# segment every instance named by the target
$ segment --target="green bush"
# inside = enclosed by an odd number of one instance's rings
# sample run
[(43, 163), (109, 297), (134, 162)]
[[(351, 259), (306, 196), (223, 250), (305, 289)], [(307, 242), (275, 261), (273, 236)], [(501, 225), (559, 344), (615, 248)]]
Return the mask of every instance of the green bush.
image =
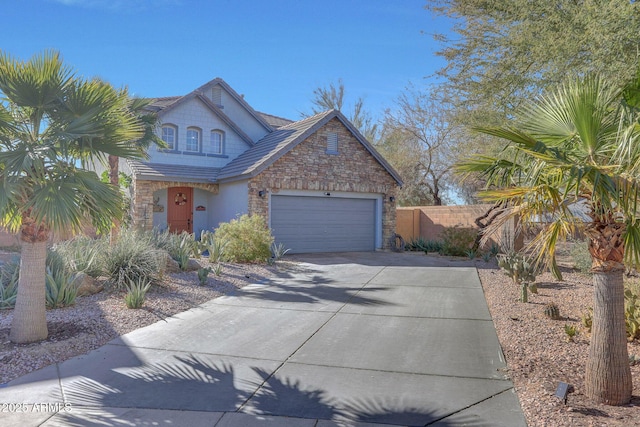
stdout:
[(19, 275), (19, 262), (11, 262), (0, 265), (0, 309), (6, 309), (13, 308), (15, 305), (17, 294)]
[(583, 273), (590, 273), (592, 266), (592, 259), (590, 254), (588, 250), (588, 241), (577, 241), (572, 243), (570, 250), (570, 255), (573, 261), (574, 265), (576, 269)]
[(451, 256), (466, 256), (468, 251), (472, 246), (478, 233), (477, 229), (464, 227), (458, 225), (451, 227), (446, 227), (441, 233), (442, 245), (441, 254)]
[(159, 279), (164, 271), (164, 265), (165, 259), (162, 250), (158, 249), (155, 245), (154, 237), (152, 233), (128, 230), (120, 233), (117, 241), (108, 248), (104, 262), (105, 266), (105, 271), (112, 284), (119, 289), (125, 288), (126, 283), (147, 280), (151, 282)]
[(83, 272), (92, 277), (97, 277), (103, 274), (105, 254), (108, 249), (108, 243), (106, 239), (93, 239), (84, 236), (61, 242), (54, 245), (53, 250), (61, 255), (66, 269), (71, 272)]
[(214, 237), (215, 241), (220, 242), (225, 245), (224, 252), (222, 259), (229, 262), (266, 262), (271, 255), (271, 245), (274, 239), (263, 217), (256, 215), (250, 216), (246, 214), (237, 219), (234, 219), (227, 223), (221, 223), (219, 227), (215, 230)]

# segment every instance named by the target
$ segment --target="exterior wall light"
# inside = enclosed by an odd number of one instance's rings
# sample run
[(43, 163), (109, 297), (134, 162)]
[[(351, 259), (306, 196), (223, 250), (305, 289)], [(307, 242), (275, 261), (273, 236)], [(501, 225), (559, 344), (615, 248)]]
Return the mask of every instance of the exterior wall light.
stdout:
[(265, 190), (261, 190), (258, 192), (258, 196), (261, 198), (264, 198), (266, 195), (267, 191)]
[(395, 198), (394, 196), (390, 196), (389, 198), (389, 202), (393, 203), (394, 201), (395, 203)]

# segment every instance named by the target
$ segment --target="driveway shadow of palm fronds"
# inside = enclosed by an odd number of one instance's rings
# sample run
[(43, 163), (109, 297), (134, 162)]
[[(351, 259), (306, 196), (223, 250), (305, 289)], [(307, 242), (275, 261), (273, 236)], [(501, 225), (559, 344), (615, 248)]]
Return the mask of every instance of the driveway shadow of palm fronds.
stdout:
[(204, 411), (235, 411), (250, 395), (253, 390), (241, 390), (235, 385), (239, 382), (236, 368), (232, 362), (216, 360), (210, 356), (175, 356), (166, 363), (146, 364), (135, 367), (115, 367), (95, 378), (84, 376), (75, 380), (63, 381), (63, 389), (67, 400), (74, 406), (99, 407), (134, 407), (165, 409)]
[(430, 426), (449, 427), (462, 425), (480, 427), (489, 427), (494, 425), (490, 422), (484, 421), (477, 416), (461, 414), (456, 412), (447, 412), (439, 407), (431, 410), (427, 408), (418, 408), (410, 402), (405, 403), (400, 399), (382, 399), (368, 398), (351, 400), (342, 405), (335, 419), (339, 425), (350, 425), (355, 422), (360, 423), (389, 424), (397, 424), (409, 426)]
[(270, 415), (304, 416), (306, 418), (331, 419), (337, 414), (335, 406), (338, 402), (329, 396), (325, 390), (303, 386), (300, 380), (296, 380), (289, 378), (284, 378), (276, 374), (274, 375), (264, 369), (254, 368), (254, 370), (263, 380), (260, 390), (251, 398), (250, 407), (259, 414)]

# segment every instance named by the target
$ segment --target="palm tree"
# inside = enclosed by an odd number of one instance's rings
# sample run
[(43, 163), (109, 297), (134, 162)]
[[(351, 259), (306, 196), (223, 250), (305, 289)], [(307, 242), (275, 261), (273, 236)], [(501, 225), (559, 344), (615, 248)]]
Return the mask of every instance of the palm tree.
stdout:
[(128, 107), (129, 101), (126, 91), (115, 90), (111, 85), (97, 79), (86, 80), (75, 76), (56, 52), (45, 52), (25, 61), (17, 60), (4, 53), (0, 53), (0, 90), (2, 97), (0, 104), (0, 225), (18, 233), (22, 246), (18, 292), (9, 339), (18, 343), (34, 342), (47, 338), (45, 303), (45, 263), (47, 242), (52, 232), (77, 232), (89, 221), (99, 230), (108, 231), (113, 219), (121, 215), (121, 196), (116, 188), (100, 181), (96, 173), (83, 168), (94, 159), (104, 162), (109, 154), (125, 157), (138, 156), (138, 152), (128, 141), (139, 139), (144, 129)]
[(594, 292), (593, 326), (586, 369), (585, 393), (595, 402), (621, 406), (631, 400), (632, 382), (628, 356), (624, 311), (624, 292), (623, 281), (624, 263), (638, 266), (640, 259), (640, 219), (638, 209), (640, 186), (640, 129), (632, 110), (621, 103), (621, 92), (601, 78), (592, 76), (572, 81), (547, 94), (524, 108), (521, 120), (511, 127), (477, 129), (483, 132), (509, 141), (499, 157), (477, 156), (457, 165), (458, 171), (466, 174), (478, 172), (486, 179), (488, 189), (480, 194), (486, 200), (504, 203), (507, 207), (495, 229), (512, 217), (520, 217), (524, 224), (537, 224), (543, 228), (529, 246), (539, 261), (559, 274), (555, 263), (556, 243), (579, 230), (588, 237), (592, 265)]
[[(161, 148), (166, 148), (167, 144), (162, 139), (157, 136), (156, 131), (158, 124), (158, 119), (157, 115), (146, 108), (151, 103), (152, 99), (134, 98), (130, 100), (128, 108), (137, 118), (143, 127), (143, 132), (140, 139), (134, 141), (133, 145), (138, 151), (138, 157), (143, 158), (148, 158), (147, 150), (152, 144)], [(108, 172), (110, 184), (120, 189), (119, 157), (115, 155), (109, 155), (108, 158), (109, 172)], [(114, 243), (120, 228), (120, 224), (116, 221), (113, 222), (110, 232), (110, 240), (112, 244)]]

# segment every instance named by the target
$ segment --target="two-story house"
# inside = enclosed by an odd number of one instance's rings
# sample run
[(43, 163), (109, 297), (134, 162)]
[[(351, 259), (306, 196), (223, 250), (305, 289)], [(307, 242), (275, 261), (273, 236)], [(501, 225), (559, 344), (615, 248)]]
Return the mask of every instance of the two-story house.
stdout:
[(160, 122), (159, 135), (168, 145), (167, 149), (150, 148), (148, 161), (121, 161), (120, 170), (132, 176), (132, 213), (133, 223), (146, 229), (167, 227), (176, 232), (209, 230), (244, 213), (257, 214), (265, 217), (276, 239), (294, 252), (367, 251), (387, 247), (395, 229), (395, 194), (401, 180), (398, 174), (358, 131), (339, 111), (332, 110), (295, 122), (255, 111), (247, 102), (222, 79), (216, 78), (186, 95), (155, 99), (149, 107), (157, 112)]

